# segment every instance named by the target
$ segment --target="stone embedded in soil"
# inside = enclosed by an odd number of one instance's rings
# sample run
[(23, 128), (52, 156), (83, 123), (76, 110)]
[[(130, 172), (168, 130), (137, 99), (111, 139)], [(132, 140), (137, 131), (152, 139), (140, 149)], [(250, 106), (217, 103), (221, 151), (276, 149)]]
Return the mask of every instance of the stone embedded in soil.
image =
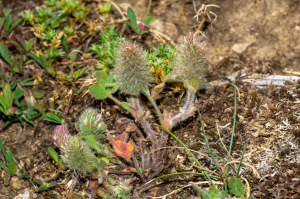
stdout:
[(234, 44), (231, 48), (231, 50), (238, 54), (241, 54), (242, 53), (246, 50), (249, 45), (250, 44), (244, 43), (238, 43)]
[(13, 190), (21, 190), (23, 188), (21, 182), (21, 181), (18, 177), (14, 176), (15, 177), (12, 177), (11, 181), (11, 185)]
[(13, 198), (14, 199), (29, 199), (30, 197), (30, 192), (28, 190), (24, 190), (26, 191), (22, 194), (19, 194), (19, 195)]
[(156, 19), (150, 24), (150, 27), (166, 35), (171, 38), (171, 39), (176, 40), (178, 36), (178, 31), (176, 27), (173, 23), (169, 22), (163, 22), (162, 20)]
[(121, 9), (123, 12), (127, 12), (127, 10), (130, 6), (132, 8), (131, 4), (127, 3), (121, 3), (117, 5), (121, 8)]
[(2, 178), (4, 182), (4, 186), (6, 186), (6, 188), (9, 184), (11, 179), (11, 175), (7, 173), (7, 172), (3, 170), (1, 174), (1, 178)]

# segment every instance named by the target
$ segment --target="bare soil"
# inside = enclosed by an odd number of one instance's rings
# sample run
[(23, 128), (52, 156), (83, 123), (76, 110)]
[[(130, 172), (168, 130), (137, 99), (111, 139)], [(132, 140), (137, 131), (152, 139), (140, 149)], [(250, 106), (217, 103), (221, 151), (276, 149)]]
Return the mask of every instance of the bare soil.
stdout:
[[(192, 0), (166, 0), (162, 1), (154, 0), (150, 12), (156, 19), (174, 24), (177, 32), (163, 32), (177, 44), (184, 35), (197, 29), (202, 16), (199, 16), (199, 23), (195, 17), (195, 10), (200, 9), (202, 3), (207, 5), (214, 4), (221, 8), (207, 7), (218, 16), (212, 24), (208, 18), (201, 29), (207, 38), (209, 48), (208, 59), (210, 63), (207, 75), (208, 82), (218, 81), (223, 83), (216, 83), (213, 87), (200, 90), (197, 95), (197, 107), (201, 114), (212, 151), (222, 157), (226, 156), (227, 152), (223, 146), (229, 146), (232, 128), (234, 105), (234, 90), (232, 84), (224, 82), (224, 78), (244, 69), (250, 77), (253, 73), (260, 74), (294, 76), (299, 72), (300, 56), (300, 0), (255, 0), (249, 1), (219, 0), (195, 0), (195, 7)], [(237, 120), (234, 140), (232, 160), (239, 160), (246, 142), (249, 142), (243, 160), (249, 164), (242, 167), (241, 174), (249, 182), (253, 195), (258, 198), (300, 198), (300, 151), (299, 146), (300, 128), (300, 82), (286, 82), (283, 87), (268, 86), (258, 88), (248, 83), (237, 81), (238, 94), (237, 111)], [(48, 147), (54, 147), (51, 135), (55, 125), (45, 122), (41, 119), (37, 119), (34, 126), (27, 124), (23, 127), (18, 123), (12, 124), (1, 132), (0, 137), (12, 152), (18, 164), (33, 177), (37, 174), (42, 177), (46, 177), (55, 170), (55, 165), (47, 151)], [(179, 138), (192, 150), (208, 155), (197, 112), (195, 116), (182, 123), (172, 132)], [(168, 144), (167, 155), (164, 163), (165, 167), (160, 175), (184, 171), (197, 172), (197, 168), (192, 166), (193, 161), (174, 139), (170, 138)], [(156, 186), (142, 194), (141, 198), (161, 196), (190, 183), (206, 180), (204, 178), (189, 176), (166, 179)], [(42, 82), (31, 89), (45, 94), (44, 98), (37, 102), (47, 108), (49, 104), (48, 99), (56, 95), (56, 105), (64, 104), (66, 100), (65, 91), (71, 85), (59, 85), (51, 83), (51, 78), (45, 76)], [(87, 107), (101, 108), (101, 102), (88, 95), (75, 97), (68, 116), (71, 132), (76, 133), (74, 123), (82, 111)], [(160, 110), (165, 109), (174, 113), (178, 112), (177, 105), (184, 102), (184, 89), (179, 89), (176, 93), (171, 90), (174, 84), (168, 84), (164, 92), (158, 97)], [(103, 105), (105, 121), (109, 130), (114, 130), (116, 120), (128, 115), (109, 100), (103, 100)], [(13, 190), (2, 174), (0, 184), (0, 198), (12, 198), (25, 190), (34, 190), (32, 179), (24, 181), (24, 189), (17, 191)], [(38, 1), (11, 1), (6, 0), (2, 1), (4, 8), (11, 8), (16, 17), (20, 16), (25, 9), (32, 9), (42, 3)], [(130, 3), (140, 20), (147, 10), (148, 0), (115, 0), (115, 4)], [(34, 193), (33, 198), (65, 198), (66, 191), (63, 186), (58, 186), (53, 189), (42, 193)], [(168, 198), (191, 198), (198, 195), (193, 189), (186, 188)], [(146, 35), (141, 42), (146, 48), (159, 43), (152, 35)], [(197, 156), (203, 167), (214, 170), (213, 163), (199, 153)], [(233, 45), (242, 43), (248, 47), (239, 55), (231, 49)], [(75, 189), (79, 191), (88, 190), (84, 185), (87, 179), (81, 179)], [(99, 1), (87, 1), (86, 5), (93, 8)], [(124, 31), (130, 37), (132, 33), (128, 27)], [(253, 168), (259, 173), (260, 177), (255, 176)], [(144, 100), (145, 106), (150, 107), (148, 101)], [(92, 41), (96, 42), (100, 39), (95, 36)], [(117, 11), (113, 11), (116, 17), (120, 17)], [(151, 123), (155, 123), (155, 118), (150, 118)], [(205, 183), (202, 188), (209, 187)], [(0, 120), (0, 126), (5, 123)]]

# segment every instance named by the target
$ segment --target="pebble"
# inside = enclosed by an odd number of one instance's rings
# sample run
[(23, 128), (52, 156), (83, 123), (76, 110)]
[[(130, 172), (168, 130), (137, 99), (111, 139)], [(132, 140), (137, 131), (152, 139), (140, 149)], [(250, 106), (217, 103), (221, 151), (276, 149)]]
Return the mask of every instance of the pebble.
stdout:
[(22, 189), (22, 185), (20, 179), (18, 177), (14, 176), (15, 177), (12, 177), (11, 181), (11, 185), (13, 190), (21, 190)]
[(234, 44), (231, 48), (231, 50), (238, 54), (240, 54), (244, 52), (247, 48), (249, 45), (250, 44), (242, 43), (238, 43)]
[(24, 190), (26, 191), (22, 194), (18, 194), (20, 195), (14, 197), (13, 199), (29, 199), (30, 195), (30, 192), (28, 190)]
[(4, 186), (8, 186), (11, 179), (11, 175), (6, 172), (7, 171), (2, 170), (1, 177), (2, 178), (4, 182)]
[(176, 27), (173, 23), (169, 22), (163, 22), (162, 20), (156, 19), (150, 24), (150, 27), (166, 35), (171, 38), (171, 39), (176, 40), (178, 36), (178, 31)]

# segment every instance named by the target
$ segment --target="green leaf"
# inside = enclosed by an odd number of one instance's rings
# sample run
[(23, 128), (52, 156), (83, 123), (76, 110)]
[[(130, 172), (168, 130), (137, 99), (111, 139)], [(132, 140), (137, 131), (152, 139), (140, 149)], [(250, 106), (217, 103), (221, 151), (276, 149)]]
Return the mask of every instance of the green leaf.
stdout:
[(34, 43), (34, 39), (33, 38), (28, 41), (28, 42), (25, 50), (28, 51), (29, 51)]
[(32, 92), (32, 93), (34, 97), (34, 98), (39, 99), (43, 98), (43, 94), (39, 92)]
[(3, 170), (4, 170), (8, 173), (10, 173), (9, 169), (8, 169), (2, 161), (0, 161), (0, 165)]
[(10, 33), (22, 20), (20, 19), (18, 19), (15, 21), (14, 22), (11, 26), (9, 30)]
[(10, 172), (11, 175), (15, 175), (16, 171), (17, 171), (17, 167), (16, 164), (12, 163), (10, 163), (9, 165), (8, 163), (8, 168)]
[(52, 113), (48, 113), (45, 115), (41, 116), (41, 118), (47, 121), (55, 123), (62, 124), (62, 118), (61, 118), (56, 115)]
[(48, 150), (49, 153), (58, 165), (59, 165), (59, 157), (57, 153), (54, 149), (49, 147)]
[(229, 186), (232, 193), (233, 194), (237, 196), (244, 196), (245, 193), (244, 192), (243, 184), (240, 179), (236, 178), (233, 178), (229, 179)]
[(38, 188), (36, 188), (37, 193), (38, 192), (41, 191), (45, 191), (49, 188), (45, 185), (43, 185)]
[(72, 49), (74, 50), (70, 53), (69, 57), (72, 62), (75, 62), (78, 52), (78, 49), (80, 48), (75, 48), (77, 49)]
[(44, 185), (42, 181), (39, 179), (34, 179), (34, 183), (35, 182), (40, 185)]
[(154, 16), (150, 16), (146, 18), (143, 22), (144, 23), (148, 26), (149, 26), (154, 19)]
[(5, 31), (8, 32), (9, 32), (9, 30), (11, 23), (11, 17), (9, 14), (6, 18), (4, 26)]
[(107, 79), (108, 77), (106, 73), (107, 72), (101, 71), (97, 71), (94, 73), (94, 77), (95, 76), (97, 80), (97, 84), (103, 88), (105, 88), (105, 84), (107, 83)]
[(107, 98), (108, 96), (108, 94), (106, 90), (98, 85), (94, 85), (92, 86), (91, 86), (89, 90), (94, 97), (99, 100), (102, 100)]
[(68, 45), (66, 37), (63, 35), (61, 39), (61, 43), (64, 49), (68, 54), (69, 52)]
[(4, 91), (4, 97), (6, 104), (9, 109), (10, 106), (11, 96), (11, 92), (9, 84), (6, 84), (3, 91)]
[(100, 11), (103, 13), (108, 12), (112, 11), (111, 10), (111, 2), (108, 2), (105, 4), (104, 5), (101, 9)]
[(119, 88), (118, 86), (114, 86), (111, 92), (112, 93), (116, 92)]
[(17, 48), (20, 48), (18, 49), (23, 50), (23, 48), (19, 45), (20, 44), (14, 41), (9, 42), (12, 43), (12, 44), (17, 46)]
[(38, 56), (31, 52), (29, 52), (28, 55), (30, 57), (33, 59), (39, 64), (44, 67), (44, 65), (40, 58)]
[(24, 91), (22, 90), (14, 90), (16, 91), (11, 92), (15, 94), (15, 97), (14, 98), (18, 99), (22, 97), (23, 95), (24, 97)]
[(9, 56), (9, 54), (8, 50), (5, 45), (4, 43), (0, 43), (0, 53), (1, 55), (7, 63), (12, 64), (12, 62)]
[(43, 107), (37, 104), (36, 103), (34, 107), (43, 115), (45, 115), (45, 112), (43, 108), (41, 108)]
[(99, 144), (95, 141), (94, 136), (95, 135), (89, 135), (91, 136), (87, 136), (85, 137), (87, 142), (91, 148), (97, 151), (98, 152), (100, 152), (100, 148)]
[(9, 106), (4, 97), (0, 94), (0, 104), (2, 105), (3, 109), (4, 110), (1, 109), (2, 112), (6, 112), (6, 111), (9, 107)]
[(129, 7), (127, 11), (127, 14), (130, 20), (131, 24), (131, 25), (133, 28), (134, 29), (138, 28), (137, 27), (137, 21), (136, 16), (132, 8)]
[(130, 106), (125, 102), (121, 102), (122, 107), (127, 110), (131, 109), (130, 108)]
[(13, 164), (14, 163), (13, 156), (11, 151), (7, 151), (6, 155), (7, 153), (6, 160), (8, 164)]

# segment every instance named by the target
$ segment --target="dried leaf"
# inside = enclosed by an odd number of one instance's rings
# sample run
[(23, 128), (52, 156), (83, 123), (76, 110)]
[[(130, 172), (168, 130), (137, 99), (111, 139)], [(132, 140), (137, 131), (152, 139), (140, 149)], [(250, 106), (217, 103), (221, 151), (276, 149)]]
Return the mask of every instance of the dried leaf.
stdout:
[(118, 140), (114, 142), (113, 145), (114, 152), (119, 156), (125, 158), (128, 162), (130, 159), (134, 148), (133, 141), (131, 140), (127, 143), (126, 143), (120, 140)]

